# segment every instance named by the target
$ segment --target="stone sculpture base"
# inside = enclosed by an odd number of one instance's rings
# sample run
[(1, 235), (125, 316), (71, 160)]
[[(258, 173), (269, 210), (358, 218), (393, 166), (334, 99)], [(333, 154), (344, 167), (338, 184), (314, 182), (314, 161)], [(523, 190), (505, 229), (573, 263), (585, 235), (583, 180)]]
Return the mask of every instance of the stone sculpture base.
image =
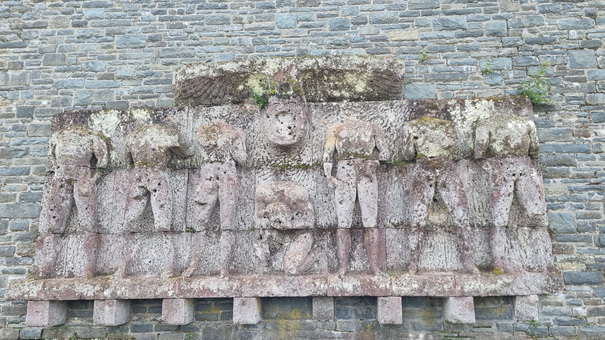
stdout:
[(234, 297), (296, 297), (319, 296), (439, 296), (443, 297), (458, 296), (506, 296), (531, 295), (557, 292), (562, 289), (563, 283), (559, 272), (529, 273), (514, 275), (443, 273), (420, 273), (416, 275), (405, 274), (396, 276), (382, 275), (316, 275), (294, 276), (262, 275), (243, 275), (224, 277), (212, 277), (168, 278), (150, 277), (116, 278), (111, 276), (90, 278), (63, 278), (28, 281), (14, 281), (9, 284), (6, 297), (13, 300), (97, 300), (114, 299), (119, 300), (138, 299), (211, 298)]

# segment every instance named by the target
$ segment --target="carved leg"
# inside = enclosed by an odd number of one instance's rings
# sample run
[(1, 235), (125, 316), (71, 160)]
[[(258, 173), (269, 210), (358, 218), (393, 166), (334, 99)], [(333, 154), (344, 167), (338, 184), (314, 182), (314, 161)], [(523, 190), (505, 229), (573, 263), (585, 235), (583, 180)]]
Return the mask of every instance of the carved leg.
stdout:
[(283, 266), (286, 273), (293, 275), (297, 275), (309, 270), (315, 261), (317, 254), (311, 251), (313, 247), (314, 241), (312, 233), (308, 232), (304, 232), (296, 237), (290, 244), (288, 249), (284, 256), (284, 262)]
[(80, 225), (85, 231), (92, 232), (97, 232), (97, 197), (95, 179), (88, 177), (81, 177), (74, 183), (74, 199), (77, 210)]
[(201, 233), (191, 233), (191, 247), (193, 251), (188, 267), (182, 274), (185, 277), (190, 277), (197, 269), (202, 258), (202, 249), (204, 246), (202, 243), (203, 238)]
[(96, 258), (97, 250), (99, 243), (99, 239), (100, 235), (93, 233), (87, 232), (84, 237), (84, 276), (94, 276), (95, 274)]
[[(218, 190), (218, 197), (220, 201), (220, 221), (221, 229), (233, 229), (237, 224), (236, 220), (237, 214), (237, 194), (239, 186), (239, 182), (236, 173), (225, 175), (225, 176)], [(232, 172), (236, 172), (234, 168)]]
[(544, 227), (548, 225), (546, 206), (544, 199), (544, 194), (542, 182), (542, 178), (537, 169), (531, 165), (531, 160), (522, 158), (519, 160), (520, 164), (520, 170), (515, 189), (515, 194), (518, 199), (520, 204), (524, 209), (530, 221), (531, 226)]
[[(196, 216), (195, 221), (199, 221), (201, 227), (197, 228), (197, 232), (206, 229), (208, 225), (208, 221), (219, 199), (219, 194), (218, 179), (213, 169), (207, 167), (200, 170), (201, 171), (207, 171), (201, 174), (195, 190), (194, 197), (194, 201), (196, 204), (195, 208)], [(221, 225), (223, 224), (222, 215), (221, 217)]]
[(229, 267), (232, 254), (233, 247), (235, 242), (235, 238), (233, 230), (221, 230), (220, 243), (220, 258), (221, 276), (229, 276)]
[(440, 177), (437, 184), (439, 196), (448, 210), (453, 219), (455, 224), (461, 230), (460, 241), (460, 259), (466, 271), (470, 273), (478, 273), (479, 271), (475, 263), (474, 244), (474, 238), (468, 217), (469, 211), (468, 201), (463, 187), (455, 168), (451, 165)]
[(36, 254), (33, 271), (41, 278), (51, 277), (54, 271), (61, 240), (61, 236), (57, 234), (48, 234), (46, 235), (41, 235), (36, 242)]
[(514, 185), (514, 180), (508, 172), (509, 170), (506, 165), (497, 160), (492, 163), (492, 190), (491, 194), (492, 206), (492, 223), (493, 223), (490, 240), (494, 270), (499, 271), (515, 271), (515, 269), (508, 264), (506, 260), (506, 234), (504, 229), (507, 225), (511, 206), (513, 201)]
[(383, 242), (382, 234), (382, 230), (375, 228), (367, 228), (365, 230), (364, 245), (368, 254), (370, 271), (374, 274), (379, 274), (383, 272), (386, 266), (386, 255), (385, 242)]
[(148, 191), (142, 181), (142, 175), (135, 172), (139, 170), (135, 169), (131, 176), (130, 186), (127, 197), (126, 204), (126, 214), (125, 218), (128, 231), (135, 231), (136, 224), (142, 216), (148, 203)]
[(157, 171), (150, 176), (149, 186), (151, 205), (154, 217), (154, 223), (157, 231), (170, 231), (172, 223), (172, 200), (173, 202), (172, 192), (166, 173), (162, 171)]
[(255, 240), (254, 245), (255, 249), (255, 253), (260, 263), (259, 268), (261, 273), (266, 273), (269, 269), (269, 262), (270, 252), (268, 243), (269, 239), (269, 232), (264, 229), (255, 229)]
[(73, 200), (72, 202), (73, 185), (69, 180), (59, 179), (53, 179), (48, 195), (48, 200), (41, 214), (40, 223), (40, 228), (42, 233), (62, 234), (66, 227), (67, 219), (71, 211)]
[(417, 272), (419, 259), (421, 252), (420, 246), (423, 242), (425, 237), (429, 206), (433, 199), (435, 194), (435, 175), (432, 171), (428, 171), (418, 164), (414, 170), (414, 176), (412, 181), (411, 196), (409, 199), (412, 205), (410, 208), (410, 220), (411, 228), (408, 232), (408, 240), (410, 256), (410, 261), (408, 267), (408, 271), (413, 274)]
[(350, 258), (351, 238), (350, 229), (337, 229), (336, 237), (337, 255), (338, 260), (339, 264), (338, 275), (344, 275), (348, 270), (349, 262)]

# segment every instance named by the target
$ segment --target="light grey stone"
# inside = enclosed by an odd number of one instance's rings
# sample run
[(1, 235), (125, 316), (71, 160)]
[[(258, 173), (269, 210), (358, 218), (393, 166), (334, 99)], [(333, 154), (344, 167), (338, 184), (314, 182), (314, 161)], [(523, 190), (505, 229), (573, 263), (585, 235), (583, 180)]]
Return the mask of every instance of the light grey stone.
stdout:
[(194, 321), (195, 309), (194, 299), (162, 299), (162, 319), (165, 324), (172, 325), (186, 325)]
[(401, 297), (377, 297), (377, 320), (379, 324), (403, 324), (402, 301)]
[(253, 325), (259, 323), (261, 320), (261, 303), (259, 298), (239, 298), (235, 297), (233, 303), (233, 323), (240, 325)]
[(538, 295), (531, 295), (527, 296), (515, 296), (515, 320), (538, 320), (539, 315), (540, 301)]
[(475, 323), (475, 319), (474, 302), (473, 297), (448, 297), (445, 302), (444, 311), (444, 317), (447, 322), (454, 323), (470, 324)]
[(44, 327), (55, 326), (63, 324), (67, 321), (67, 304), (63, 301), (28, 301), (27, 307), (26, 324), (31, 327)]

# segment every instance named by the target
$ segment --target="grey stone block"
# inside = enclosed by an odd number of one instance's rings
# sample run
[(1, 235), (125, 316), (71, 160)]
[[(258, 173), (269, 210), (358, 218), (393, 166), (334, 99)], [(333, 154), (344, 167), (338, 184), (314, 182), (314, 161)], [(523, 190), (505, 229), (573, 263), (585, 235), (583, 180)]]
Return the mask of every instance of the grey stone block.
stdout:
[(102, 61), (89, 61), (84, 63), (83, 64), (83, 70), (93, 72), (101, 72), (105, 71), (107, 67), (107, 63)]
[(438, 31), (445, 30), (449, 30), (466, 29), (467, 21), (465, 16), (451, 16), (447, 17), (439, 17), (433, 19), (433, 28)]
[(328, 22), (329, 30), (332, 31), (340, 31), (349, 30), (350, 28), (350, 20), (347, 18), (333, 18), (335, 19), (330, 19)]
[(588, 18), (583, 18), (579, 19), (573, 18), (567, 18), (563, 19), (558, 19), (557, 24), (558, 28), (562, 30), (572, 29), (576, 30), (585, 29), (591, 28), (595, 26), (595, 22), (594, 19)]
[[(3, 328), (5, 329), (0, 329), (0, 339), (7, 340), (14, 340), (19, 339), (20, 335), (20, 330), (15, 328)], [(25, 329), (21, 329), (22, 332)], [(25, 339), (24, 337), (21, 339)]]
[(586, 103), (589, 104), (594, 105), (598, 105), (605, 104), (605, 94), (600, 93), (597, 93), (593, 94), (587, 94), (586, 97)]
[(0, 204), (0, 218), (35, 218), (39, 217), (40, 212), (41, 208), (40, 204)]
[(563, 276), (565, 285), (598, 285), (603, 284), (603, 273), (594, 271), (596, 272), (564, 272)]
[(415, 84), (408, 84), (404, 86), (404, 99), (436, 99), (436, 92), (434, 84), (425, 84), (417, 83)]
[(195, 307), (193, 299), (164, 299), (162, 302), (162, 319), (166, 324), (173, 325), (186, 325), (193, 322), (195, 313)]
[(445, 320), (451, 323), (462, 323), (467, 324), (474, 323), (475, 319), (474, 302), (473, 297), (447, 297), (444, 307), (444, 314)]
[(30, 137), (49, 137), (51, 134), (51, 125), (49, 124), (42, 124), (32, 123), (27, 126), (27, 136)]
[(67, 321), (67, 304), (63, 301), (28, 301), (27, 307), (26, 324), (31, 327), (44, 327), (61, 325)]
[(335, 315), (334, 298), (332, 297), (312, 297), (312, 304), (313, 320), (333, 320)]
[(586, 69), (597, 68), (598, 65), (594, 50), (574, 50), (568, 52), (570, 60), (570, 67), (573, 69)]
[(402, 301), (401, 297), (377, 297), (377, 320), (379, 324), (403, 324)]
[(399, 21), (399, 16), (397, 12), (378, 12), (374, 13), (370, 13), (369, 20), (370, 24), (391, 24), (398, 23)]
[(226, 25), (230, 24), (230, 16), (226, 15), (209, 15), (205, 17), (205, 23), (208, 25)]
[(33, 118), (35, 107), (31, 106), (18, 106), (16, 112), (16, 117), (19, 118)]
[(528, 296), (519, 296), (515, 297), (515, 319), (520, 320), (538, 320), (540, 303), (538, 295), (530, 295)]
[(95, 325), (108, 326), (117, 326), (129, 322), (131, 305), (130, 300), (95, 300), (94, 304), (93, 321)]
[[(24, 328), (19, 331), (17, 329), (18, 333), (18, 338), (21, 339), (40, 339), (42, 338), (42, 334), (43, 328), (36, 328), (26, 327), (28, 328)], [(8, 339), (3, 337), (2, 339)]]
[(66, 64), (66, 55), (64, 54), (48, 53), (44, 55), (42, 61), (42, 65), (47, 66), (61, 66)]
[(96, 8), (94, 9), (87, 9), (83, 11), (84, 13), (84, 18), (87, 19), (101, 19), (103, 18), (105, 14), (105, 10), (101, 8)]
[(485, 35), (490, 36), (503, 37), (508, 35), (508, 28), (507, 24), (505, 20), (494, 20), (496, 21), (491, 21), (486, 23), (485, 26)]
[(61, 79), (63, 80), (59, 80), (54, 83), (54, 87), (58, 89), (76, 88), (80, 88), (84, 87), (85, 81), (84, 79)]
[(277, 14), (276, 17), (276, 27), (282, 29), (291, 29), (296, 28), (297, 24), (297, 16), (294, 14)]
[(576, 232), (575, 219), (574, 214), (570, 212), (557, 212), (551, 211), (547, 213), (550, 224), (550, 228), (558, 233), (572, 233)]
[(233, 323), (236, 324), (246, 325), (251, 325), (259, 323), (261, 319), (261, 315), (260, 298), (234, 298), (233, 305)]
[(116, 48), (123, 49), (127, 49), (142, 48), (146, 46), (146, 35), (125, 35), (117, 37), (116, 42)]
[(590, 80), (605, 80), (605, 70), (599, 69), (595, 69), (597, 70), (588, 70), (587, 73), (587, 79)]
[(440, 5), (439, 0), (410, 0), (408, 3), (408, 9), (412, 10), (425, 9), (436, 9), (440, 7)]

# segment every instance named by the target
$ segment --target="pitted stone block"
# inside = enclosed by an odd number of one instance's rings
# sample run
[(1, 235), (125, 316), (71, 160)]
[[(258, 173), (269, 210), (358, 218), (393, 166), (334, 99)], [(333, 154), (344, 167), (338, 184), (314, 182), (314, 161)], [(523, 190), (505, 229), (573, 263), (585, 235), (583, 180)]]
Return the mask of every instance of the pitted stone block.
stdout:
[(539, 295), (531, 295), (527, 296), (515, 296), (515, 320), (538, 320), (539, 314), (540, 304)]
[(379, 324), (403, 324), (402, 305), (402, 297), (377, 297), (377, 320)]
[(65, 301), (28, 301), (27, 307), (26, 324), (31, 327), (44, 327), (55, 326), (63, 324), (67, 321), (67, 305)]
[(456, 323), (471, 324), (475, 322), (475, 318), (474, 301), (473, 297), (447, 297), (446, 300), (444, 309), (445, 320), (452, 323)]
[(233, 305), (233, 323), (236, 324), (250, 324), (248, 325), (257, 324), (261, 319), (261, 303), (260, 298), (234, 298)]
[(334, 310), (335, 312), (334, 297), (313, 297), (312, 301), (312, 305), (313, 319), (316, 320), (334, 320)]
[(175, 325), (186, 325), (194, 321), (194, 316), (195, 312), (194, 307), (194, 299), (164, 299), (162, 302), (162, 319), (166, 324)]
[(94, 305), (93, 320), (95, 325), (110, 326), (117, 326), (128, 322), (130, 318), (131, 302), (130, 300), (95, 300)]

